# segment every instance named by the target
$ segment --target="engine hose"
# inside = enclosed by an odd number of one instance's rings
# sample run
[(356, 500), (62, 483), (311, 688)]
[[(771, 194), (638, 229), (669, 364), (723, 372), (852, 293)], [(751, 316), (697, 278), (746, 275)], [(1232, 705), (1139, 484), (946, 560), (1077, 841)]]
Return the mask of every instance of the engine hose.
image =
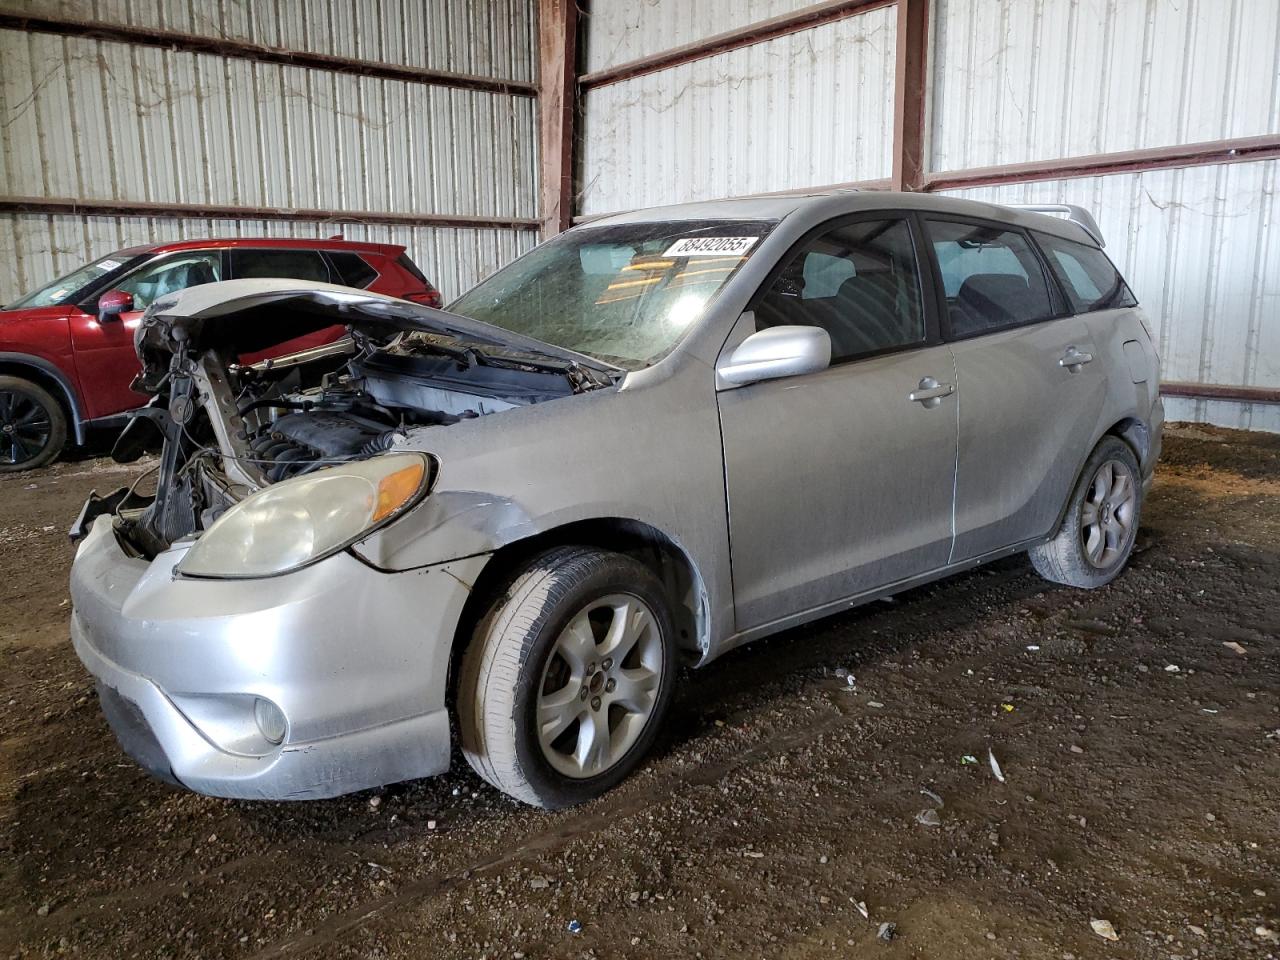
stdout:
[(290, 475), (294, 471), (290, 468), (295, 461), (312, 459), (312, 454), (304, 448), (296, 447), (281, 454), (275, 459), (275, 465), (269, 468), (267, 476), (271, 482), (276, 482)]

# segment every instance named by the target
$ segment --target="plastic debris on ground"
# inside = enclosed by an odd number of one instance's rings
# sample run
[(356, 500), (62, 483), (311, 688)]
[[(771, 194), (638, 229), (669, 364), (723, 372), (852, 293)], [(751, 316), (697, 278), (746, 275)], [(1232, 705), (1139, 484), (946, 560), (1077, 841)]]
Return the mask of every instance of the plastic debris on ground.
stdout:
[(568, 922), (567, 927), (568, 931), (573, 934), (577, 934), (581, 932), (583, 928), (582, 924), (578, 919), (573, 919)]
[(865, 902), (866, 901), (857, 901), (853, 904), (858, 911), (865, 919), (869, 919), (869, 911)]
[(927, 788), (921, 788), (920, 793), (931, 800), (940, 808), (946, 806), (941, 796), (935, 792)]
[(1243, 645), (1235, 641), (1225, 641), (1222, 645), (1240, 655), (1245, 655), (1247, 651)]
[(1001, 710), (1007, 713), (1015, 711), (1015, 706), (1010, 703), (1002, 703), (1000, 706)]
[(929, 808), (919, 812), (916, 817), (916, 822), (924, 826), (936, 827), (941, 825), (941, 818), (936, 809)]
[(990, 767), (993, 774), (999, 782), (1004, 783), (1006, 779), (999, 763), (994, 755), (993, 751), (989, 748), (988, 754)]
[(1180, 672), (1180, 667), (1175, 664), (1169, 664), (1164, 668), (1166, 672), (1172, 673), (1176, 673)]
[(880, 923), (877, 934), (878, 939), (886, 943), (892, 941), (896, 935), (896, 924), (889, 922)]
[(973, 755), (965, 755), (961, 757), (961, 765), (976, 765), (978, 761), (977, 757)]
[(1090, 925), (1094, 933), (1103, 938), (1114, 942), (1120, 939), (1111, 922), (1104, 919), (1091, 919)]

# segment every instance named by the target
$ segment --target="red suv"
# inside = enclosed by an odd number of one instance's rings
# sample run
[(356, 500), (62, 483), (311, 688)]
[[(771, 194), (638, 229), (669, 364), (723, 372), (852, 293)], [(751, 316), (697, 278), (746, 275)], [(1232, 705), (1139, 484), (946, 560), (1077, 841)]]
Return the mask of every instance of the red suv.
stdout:
[[(399, 246), (340, 240), (254, 239), (200, 239), (118, 250), (0, 309), (0, 474), (49, 464), (71, 439), (79, 445), (92, 425), (111, 425), (144, 400), (129, 387), (140, 368), (133, 347), (133, 332), (144, 310), (157, 297), (185, 287), (237, 278), (288, 278), (330, 282), (439, 306), (441, 296)], [(279, 355), (336, 338), (342, 328), (282, 344), (265, 355)]]

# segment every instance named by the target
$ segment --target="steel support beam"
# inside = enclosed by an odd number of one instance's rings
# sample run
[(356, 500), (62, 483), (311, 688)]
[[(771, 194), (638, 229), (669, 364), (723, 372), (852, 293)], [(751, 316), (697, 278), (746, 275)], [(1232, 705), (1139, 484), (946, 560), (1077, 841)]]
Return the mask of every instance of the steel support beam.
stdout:
[(533, 83), (400, 65), (266, 46), (249, 42), (143, 27), (73, 19), (42, 14), (36, 15), (10, 11), (0, 11), (0, 29), (36, 32), (165, 48), (191, 53), (210, 54), (259, 62), (308, 68), (394, 80), (521, 96), (535, 96), (537, 91)]
[(584, 90), (633, 78), (756, 44), (846, 18), (888, 5), (895, 0), (830, 0), (794, 12), (759, 22), (606, 69), (584, 74), (576, 79), (579, 89)]
[(577, 111), (576, 80), (578, 16), (576, 0), (539, 0), (538, 11), (539, 84), (538, 101), (540, 136), (540, 207), (542, 238), (546, 239), (567, 229), (572, 224), (574, 192), (574, 162)]
[(535, 229), (540, 225), (536, 219), (484, 217), (466, 215), (329, 210), (325, 209), (252, 207), (204, 204), (0, 196), (0, 213), (50, 214), (54, 215), (152, 217), (245, 220), (268, 220), (340, 224), (351, 223), (430, 227)]
[(1266, 387), (1208, 384), (1185, 382), (1165, 382), (1160, 385), (1161, 396), (1195, 399), (1248, 403), (1280, 403), (1280, 387)]
[(925, 154), (928, 83), (928, 21), (930, 0), (897, 0), (896, 56), (895, 65), (893, 162), (890, 189), (901, 191), (919, 191), (925, 188), (926, 159)]
[(1280, 135), (1269, 135), (1067, 158), (1058, 160), (1039, 161), (927, 174), (925, 178), (926, 190), (938, 190), (1131, 173), (1161, 169), (1253, 161), (1280, 158)]

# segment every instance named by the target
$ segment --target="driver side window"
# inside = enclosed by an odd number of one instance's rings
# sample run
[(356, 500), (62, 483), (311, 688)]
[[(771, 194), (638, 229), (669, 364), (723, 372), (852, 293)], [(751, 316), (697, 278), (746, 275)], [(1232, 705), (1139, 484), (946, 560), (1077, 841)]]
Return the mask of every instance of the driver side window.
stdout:
[(193, 286), (220, 281), (222, 277), (221, 253), (215, 251), (178, 254), (148, 265), (116, 284), (113, 288), (132, 294), (135, 309), (142, 310), (164, 295)]
[(757, 329), (783, 325), (808, 325), (824, 328), (831, 337), (833, 363), (925, 342), (926, 334), (916, 260), (909, 225), (902, 218), (845, 223), (808, 241), (790, 258), (755, 306)]

